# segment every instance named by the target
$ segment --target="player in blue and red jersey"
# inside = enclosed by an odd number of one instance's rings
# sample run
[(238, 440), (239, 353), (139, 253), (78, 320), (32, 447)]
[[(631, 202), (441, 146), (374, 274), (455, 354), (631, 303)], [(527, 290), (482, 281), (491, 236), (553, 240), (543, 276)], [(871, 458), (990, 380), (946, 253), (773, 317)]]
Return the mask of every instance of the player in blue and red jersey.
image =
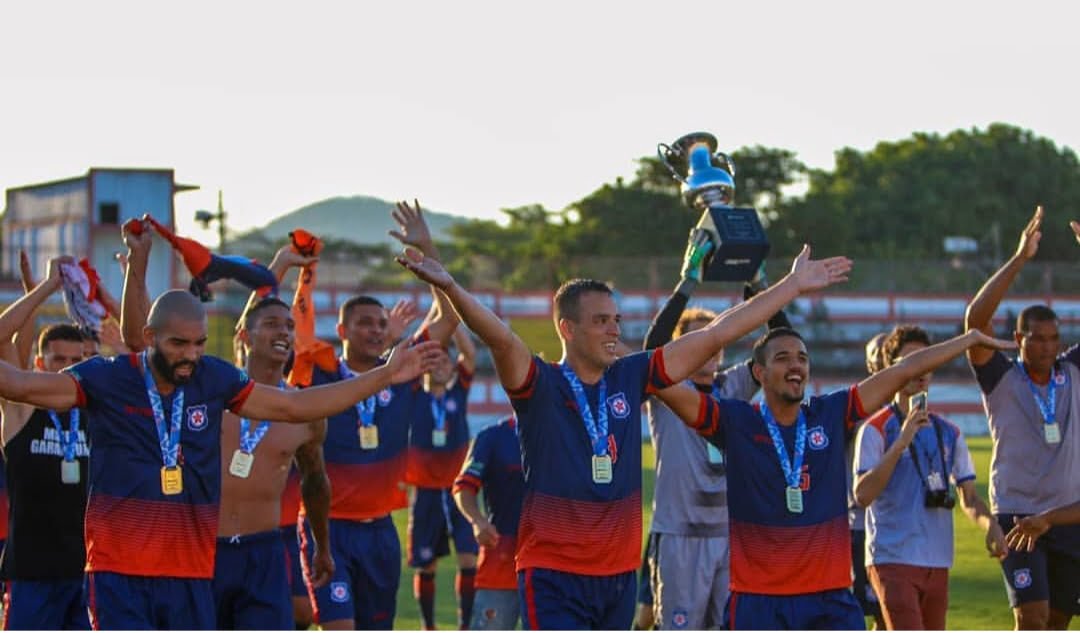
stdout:
[(843, 280), (852, 263), (844, 257), (812, 262), (806, 247), (784, 280), (755, 298), (728, 311), (711, 324), (657, 349), (618, 357), (619, 316), (610, 287), (595, 280), (575, 280), (564, 283), (555, 294), (554, 322), (564, 348), (563, 362), (550, 364), (531, 354), (524, 342), (501, 320), (462, 288), (438, 262), (408, 249), (397, 261), (448, 297), (468, 327), (490, 347), (500, 380), (510, 397), (518, 419), (526, 486), (518, 535), (517, 566), (524, 624), (527, 628), (588, 629), (628, 629), (632, 621), (641, 541), (641, 426), (638, 413), (645, 397), (688, 377), (727, 344), (757, 327), (799, 294)]
[(811, 629), (864, 630), (863, 612), (851, 592), (851, 557), (847, 507), (845, 444), (859, 420), (888, 401), (903, 385), (979, 344), (1007, 348), (1015, 345), (974, 331), (917, 352), (852, 387), (803, 401), (809, 378), (809, 357), (800, 334), (789, 328), (777, 328), (763, 335), (753, 346), (753, 376), (762, 386), (763, 402), (754, 405), (738, 400), (716, 399), (679, 384), (659, 396), (700, 434), (726, 452), (727, 464), (730, 541), (731, 592), (724, 618), (731, 629)]
[(459, 352), (455, 369), (448, 353), (443, 355), (435, 370), (423, 376), (423, 390), (418, 392), (411, 423), (405, 482), (415, 487), (409, 511), (408, 536), (408, 561), (416, 570), (414, 577), (414, 595), (419, 603), (423, 628), (434, 630), (435, 577), (438, 558), (449, 555), (449, 540), (453, 540), (458, 563), (455, 585), (458, 601), (458, 627), (468, 627), (472, 610), (478, 547), (469, 524), (453, 502), (450, 489), (461, 468), (469, 448), (469, 429), (467, 417), (468, 398), (475, 366), (475, 346), (465, 328), (457, 327), (453, 337)]
[[(211, 580), (213, 573), (220, 490), (220, 440), (222, 411), (227, 408), (248, 419), (305, 422), (339, 411), (393, 383), (412, 380), (433, 364), (436, 345), (420, 345), (393, 353), (385, 366), (338, 385), (291, 392), (253, 383), (246, 374), (225, 361), (203, 354), (207, 336), (207, 317), (199, 300), (184, 291), (165, 292), (149, 310), (143, 334), (146, 353), (87, 360), (59, 374), (21, 371), (0, 362), (0, 397), (54, 410), (85, 409), (87, 432), (96, 455), (89, 468), (89, 495), (85, 523), (87, 587), (92, 622), (96, 628), (142, 629), (155, 628), (211, 629), (215, 626)], [(150, 250), (148, 237), (132, 239), (129, 231), (125, 236), (131, 250), (124, 293), (125, 309), (143, 305), (145, 269)]]
[[(453, 484), (453, 495), (458, 507), (472, 525), (473, 534), (481, 546), (475, 585), (476, 591), (472, 620), (467, 623), (470, 630), (511, 630), (517, 627), (520, 612), (515, 565), (517, 534), (525, 485), (515, 418), (510, 417), (484, 429), (477, 435), (462, 471)], [(480, 509), (476, 496), (482, 488), (486, 513)]]
[[(408, 506), (404, 484), (410, 420), (415, 409), (419, 382), (396, 384), (353, 406), (340, 409), (329, 418), (324, 453), (332, 491), (330, 518), (332, 553), (337, 568), (329, 584), (315, 591), (315, 621), (324, 629), (340, 630), (393, 628), (401, 569), (401, 544), (389, 513)], [(329, 384), (382, 365), (382, 357), (390, 342), (388, 312), (376, 298), (356, 295), (340, 307), (337, 329), (343, 353), (337, 370), (331, 373), (314, 368), (313, 385)], [(394, 216), (403, 231), (391, 233), (403, 241), (428, 249), (434, 248), (420, 209), (400, 202)], [(436, 300), (426, 323), (414, 337), (415, 341), (433, 340), (445, 345), (459, 321), (454, 313)]]

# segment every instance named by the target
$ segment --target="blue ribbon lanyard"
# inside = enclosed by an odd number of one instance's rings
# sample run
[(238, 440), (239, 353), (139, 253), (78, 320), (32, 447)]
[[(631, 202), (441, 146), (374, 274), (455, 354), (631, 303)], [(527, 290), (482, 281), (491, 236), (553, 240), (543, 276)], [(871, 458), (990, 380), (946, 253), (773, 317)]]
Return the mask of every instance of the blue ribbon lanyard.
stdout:
[(598, 410), (595, 419), (590, 407), (582, 384), (573, 369), (564, 363), (560, 365), (563, 374), (570, 385), (592, 446), (593, 454), (601, 457), (606, 455), (608, 451), (607, 437), (609, 429), (606, 405), (606, 382), (603, 377), (598, 384)]
[(149, 368), (147, 357), (148, 352), (144, 352), (141, 356), (144, 380), (152, 409), (164, 466), (168, 468), (173, 468), (177, 467), (180, 431), (184, 404), (184, 393), (182, 387), (176, 387), (172, 401), (170, 424), (166, 424), (162, 399)]
[(800, 406), (796, 427), (796, 432), (794, 448), (794, 461), (789, 460), (779, 428), (768, 406), (762, 401), (760, 405), (760, 410), (778, 456), (786, 485), (790, 488), (800, 488), (801, 471), (804, 459), (807, 434), (805, 414)]
[[(358, 420), (361, 427), (371, 427), (374, 423), (376, 403), (376, 393), (367, 398), (356, 403), (355, 408), (358, 415)], [(344, 380), (357, 376), (347, 366), (344, 359), (340, 357), (339, 362), (339, 377)]]
[(432, 396), (430, 405), (431, 411), (434, 421), (434, 429), (442, 432), (445, 428), (446, 416), (447, 415), (446, 402), (447, 396), (445, 393), (438, 397)]
[(1047, 397), (1045, 401), (1041, 396), (1038, 389), (1032, 380), (1022, 362), (1018, 359), (1016, 363), (1019, 368), (1021, 374), (1027, 383), (1034, 398), (1044, 422), (1045, 425), (1053, 425), (1056, 421), (1056, 392), (1058, 375), (1056, 367), (1052, 368), (1049, 383), (1047, 387)]
[(64, 431), (58, 416), (54, 410), (48, 410), (48, 414), (58, 434), (64, 455), (63, 460), (69, 462), (74, 461), (76, 457), (76, 445), (78, 440), (79, 420), (79, 409), (74, 408), (70, 410), (70, 431)]
[[(251, 422), (246, 418), (240, 418), (240, 431), (239, 446), (241, 451), (248, 454), (253, 454), (258, 445), (265, 436), (269, 429), (271, 423), (267, 421), (261, 421), (253, 432), (251, 432)], [(278, 388), (283, 390), (286, 388), (284, 380), (280, 380)]]

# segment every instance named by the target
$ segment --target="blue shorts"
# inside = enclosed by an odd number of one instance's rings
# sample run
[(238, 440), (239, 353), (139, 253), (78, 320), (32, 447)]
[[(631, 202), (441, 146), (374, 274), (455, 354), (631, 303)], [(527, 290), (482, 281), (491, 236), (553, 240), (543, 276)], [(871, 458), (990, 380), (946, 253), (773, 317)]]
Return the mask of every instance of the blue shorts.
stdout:
[(531, 568), (518, 572), (518, 586), (522, 603), (521, 616), (523, 629), (566, 630), (629, 630), (634, 618), (636, 581), (634, 570), (610, 576), (589, 576), (539, 568)]
[(90, 630), (88, 607), (84, 592), (83, 578), (55, 581), (10, 581), (6, 583), (7, 597), (5, 629), (12, 630)]
[(254, 534), (222, 538), (218, 537), (215, 564), (215, 573), (212, 585), (216, 609), (217, 628), (221, 630), (290, 630), (294, 628), (292, 604), (288, 584), (288, 571), (285, 553), (281, 547), (281, 530), (272, 530)]
[[(1065, 614), (1080, 615), (1080, 525), (1054, 526), (1036, 541), (1036, 546), (1033, 552), (1010, 550), (1001, 564), (1010, 606), (1014, 608), (1029, 602), (1048, 601), (1051, 608)], [(1012, 527), (1015, 520), (1027, 515), (995, 515), (1002, 529), (1006, 534)]]
[[(395, 527), (389, 515), (369, 522), (329, 519), (331, 551), (335, 564), (335, 572), (327, 584), (315, 590), (315, 623), (326, 623), (345, 620), (353, 622), (353, 628), (360, 630), (392, 630), (396, 611), (396, 601), (401, 575), (401, 546)], [(313, 555), (314, 542), (310, 532), (310, 526), (305, 522), (305, 555), (310, 560)]]
[(521, 604), (518, 592), (514, 590), (478, 589), (475, 595), (472, 611), (472, 619), (468, 630), (489, 630), (508, 631), (516, 629), (518, 625)]
[(298, 531), (298, 526), (294, 524), (289, 526), (282, 526), (280, 530), (282, 542), (284, 546), (287, 560), (289, 584), (292, 597), (307, 597), (308, 594), (300, 552), (301, 532)]
[(215, 609), (211, 580), (132, 576), (110, 572), (87, 572), (86, 577), (86, 594), (89, 606), (91, 622), (95, 630), (146, 630), (151, 629), (214, 630), (216, 626), (214, 615)]
[(724, 629), (733, 630), (865, 630), (865, 620), (861, 608), (849, 589), (836, 589), (816, 593), (792, 595), (769, 595), (731, 592), (724, 614)]
[(639, 585), (637, 595), (637, 603), (643, 605), (653, 605), (654, 600), (652, 588), (652, 578), (650, 562), (650, 554), (654, 546), (655, 535), (650, 533), (647, 540), (639, 575)]
[(453, 500), (449, 489), (416, 488), (413, 503), (410, 507), (408, 529), (408, 548), (409, 566), (416, 568), (428, 567), (435, 559), (450, 555), (449, 538), (453, 537), (455, 552), (459, 554), (478, 554), (479, 547), (474, 537), (471, 524), (464, 517)]

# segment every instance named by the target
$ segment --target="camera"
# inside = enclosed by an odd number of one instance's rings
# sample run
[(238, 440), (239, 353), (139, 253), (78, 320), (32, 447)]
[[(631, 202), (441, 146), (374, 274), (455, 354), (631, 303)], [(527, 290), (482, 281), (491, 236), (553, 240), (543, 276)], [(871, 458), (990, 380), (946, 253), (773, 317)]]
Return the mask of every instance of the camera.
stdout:
[(927, 490), (925, 496), (925, 507), (930, 508), (935, 508), (954, 509), (956, 500), (949, 490)]

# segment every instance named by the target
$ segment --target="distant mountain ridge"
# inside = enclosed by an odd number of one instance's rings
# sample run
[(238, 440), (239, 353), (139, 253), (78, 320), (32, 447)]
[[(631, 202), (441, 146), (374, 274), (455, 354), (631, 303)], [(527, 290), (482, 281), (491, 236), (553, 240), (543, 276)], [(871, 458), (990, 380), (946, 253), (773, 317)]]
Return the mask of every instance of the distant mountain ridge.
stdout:
[[(321, 237), (332, 239), (342, 239), (365, 245), (384, 243), (393, 246), (399, 244), (387, 232), (398, 227), (390, 215), (396, 204), (370, 196), (332, 197), (300, 208), (279, 217), (264, 226), (236, 236), (231, 241), (241, 251), (244, 243), (263, 239), (278, 242), (286, 238), (289, 232), (297, 228), (301, 228)], [(469, 221), (469, 218), (424, 209), (424, 214), (435, 241), (449, 240), (448, 230), (451, 226)]]

